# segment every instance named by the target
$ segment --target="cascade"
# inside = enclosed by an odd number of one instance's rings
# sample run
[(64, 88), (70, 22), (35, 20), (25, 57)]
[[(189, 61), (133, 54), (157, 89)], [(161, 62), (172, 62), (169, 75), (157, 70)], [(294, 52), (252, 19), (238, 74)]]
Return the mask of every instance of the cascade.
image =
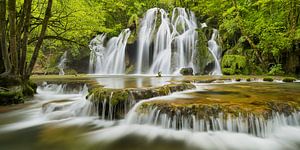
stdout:
[[(174, 8), (171, 19), (168, 17), (168, 13), (163, 10), (158, 8), (148, 10), (144, 18), (141, 25), (141, 29), (139, 33), (138, 46), (138, 53), (136, 73), (140, 74), (143, 73), (156, 74), (161, 71), (164, 74), (171, 74), (183, 67), (191, 67), (195, 69), (193, 62), (194, 55), (196, 50), (197, 34), (198, 33), (194, 30), (197, 29), (196, 19), (193, 13), (182, 8)], [(154, 47), (151, 51), (151, 43), (153, 43)], [(159, 26), (155, 25), (160, 22)], [(152, 33), (156, 30), (156, 34)]]
[(208, 47), (210, 48), (208, 48), (214, 59), (215, 64), (214, 69), (211, 73), (213, 75), (222, 75), (222, 73), (220, 65), (220, 58), (221, 54), (219, 49), (220, 49), (216, 41), (218, 35), (218, 31), (215, 29), (213, 29), (213, 33), (211, 38), (208, 42)]
[(105, 74), (124, 74), (125, 70), (125, 50), (127, 41), (131, 33), (129, 29), (126, 29), (122, 31), (118, 37), (114, 37), (109, 40), (105, 47), (104, 43), (106, 36), (105, 34), (99, 35), (97, 36), (91, 41), (89, 46), (91, 51), (90, 60), (90, 65), (89, 67), (90, 73)]
[(59, 75), (64, 75), (65, 74), (64, 70), (66, 65), (65, 64), (67, 60), (67, 51), (65, 51), (63, 55), (61, 57), (59, 63), (57, 67), (58, 67), (60, 71), (59, 70)]
[[(300, 112), (298, 111), (292, 112), (288, 115), (276, 112), (273, 112), (269, 118), (265, 118), (262, 116), (258, 116), (253, 114), (241, 115), (236, 116), (228, 114), (220, 113), (216, 116), (213, 114), (206, 114), (204, 117), (203, 114), (197, 114), (197, 112), (192, 112), (187, 110), (183, 111), (178, 111), (173, 112), (170, 110), (165, 110), (165, 109), (153, 106), (147, 107), (146, 108), (142, 106), (143, 103), (155, 100), (157, 99), (155, 98), (141, 101), (134, 105), (127, 115), (125, 119), (125, 124), (131, 125), (134, 124), (151, 125), (158, 126), (162, 128), (178, 130), (188, 130), (194, 132), (222, 131), (224, 131), (251, 134), (260, 137), (268, 137), (276, 128), (284, 126), (300, 126)], [(181, 95), (177, 95), (165, 96), (172, 99), (179, 96), (183, 97), (186, 95)]]
[[(158, 8), (153, 8), (148, 10), (142, 19), (137, 38), (136, 61), (134, 65), (136, 74), (156, 74), (160, 72), (163, 74), (179, 74), (181, 68), (192, 68), (196, 74), (199, 70), (195, 60), (197, 50), (198, 34), (196, 30), (197, 28), (197, 21), (194, 13), (183, 8), (174, 8), (170, 16), (165, 10)], [(114, 37), (109, 40), (105, 46), (106, 34), (102, 34), (97, 36), (91, 41), (89, 45), (91, 52), (90, 54), (89, 73), (94, 74), (125, 74), (125, 51), (128, 37), (130, 36), (130, 30), (125, 28), (118, 37)], [(220, 49), (216, 41), (218, 34), (217, 30), (215, 28), (212, 37), (208, 42), (209, 50), (215, 61), (215, 67), (211, 74), (214, 75), (222, 75), (220, 64), (220, 55), (219, 51)], [(208, 26), (204, 23), (202, 23), (200, 29)]]
[(137, 57), (138, 55), (136, 66), (136, 73), (139, 74), (140, 74), (148, 70), (150, 63), (149, 64), (150, 58), (149, 59), (150, 55), (149, 53), (152, 39), (152, 37), (154, 34), (156, 26), (157, 14), (159, 9), (157, 8), (152, 8), (147, 11), (141, 23), (141, 24), (138, 36), (138, 52)]
[(41, 93), (44, 95), (56, 95), (58, 99), (60, 96), (65, 97), (69, 97), (66, 99), (59, 99), (51, 101), (45, 102), (42, 106), (42, 111), (48, 119), (53, 120), (66, 118), (78, 116), (96, 116), (98, 112), (98, 107), (90, 101), (85, 99), (88, 93), (88, 88), (86, 84), (82, 85), (78, 85), (78, 89), (68, 90), (68, 85), (66, 84), (59, 84), (61, 85), (54, 84), (50, 84), (44, 83), (44, 85), (38, 87), (37, 91), (39, 92), (37, 93)]

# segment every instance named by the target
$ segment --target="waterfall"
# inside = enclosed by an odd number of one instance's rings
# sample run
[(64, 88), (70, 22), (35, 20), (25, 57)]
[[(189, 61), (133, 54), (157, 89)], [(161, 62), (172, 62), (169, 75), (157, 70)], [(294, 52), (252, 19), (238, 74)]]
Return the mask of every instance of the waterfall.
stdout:
[(58, 67), (60, 71), (59, 70), (59, 75), (64, 75), (65, 74), (64, 70), (66, 65), (65, 64), (67, 60), (67, 51), (65, 51), (63, 55), (61, 57), (59, 63), (57, 67)]
[[(195, 69), (193, 62), (194, 55), (196, 50), (197, 34), (198, 33), (194, 30), (197, 29), (196, 19), (193, 13), (182, 8), (175, 8), (172, 13), (172, 17), (170, 18), (168, 17), (168, 13), (162, 9), (155, 8), (148, 10), (142, 22), (141, 27), (139, 34), (138, 45), (137, 65), (136, 72), (137, 74), (144, 73), (155, 74), (161, 72), (164, 74), (171, 74), (183, 67), (191, 67)], [(154, 48), (151, 49), (153, 43)], [(160, 22), (160, 25), (155, 25)], [(156, 31), (156, 34), (153, 32)]]
[[(195, 30), (198, 29), (196, 17), (195, 17), (194, 13), (184, 8), (174, 8), (170, 14), (163, 9), (157, 8), (152, 8), (147, 11), (142, 20), (139, 28), (137, 39), (137, 53), (135, 62), (130, 65), (135, 65), (135, 74), (156, 74), (160, 72), (163, 74), (178, 74), (182, 68), (192, 68), (195, 73), (198, 73), (199, 69), (195, 60), (196, 58), (198, 38), (198, 32)], [(130, 30), (125, 28), (118, 37), (113, 37), (106, 43), (106, 34), (102, 34), (97, 36), (90, 42), (89, 46), (91, 51), (90, 58), (89, 73), (94, 74), (125, 74), (125, 51), (128, 37), (130, 36)], [(210, 73), (213, 75), (222, 75), (220, 64), (220, 49), (216, 41), (218, 34), (218, 32), (215, 28), (212, 37), (208, 42), (209, 50), (215, 61), (215, 65), (214, 70)], [(203, 22), (199, 28), (204, 28), (208, 26)]]
[(148, 100), (138, 102), (129, 112), (125, 120), (126, 124), (144, 124), (158, 126), (169, 129), (180, 130), (187, 130), (195, 132), (221, 131), (226, 131), (242, 133), (251, 134), (260, 137), (268, 137), (276, 128), (284, 126), (300, 126), (300, 112), (293, 112), (289, 115), (281, 114), (277, 112), (275, 113), (267, 119), (262, 116), (252, 115), (254, 114), (249, 114), (246, 116), (239, 114), (239, 116), (234, 116), (229, 114), (225, 114), (221, 113), (217, 116), (207, 114), (207, 116), (201, 119), (198, 114), (186, 114), (186, 112), (177, 111), (172, 113), (168, 111), (166, 113), (164, 110), (157, 107), (141, 108), (141, 104), (150, 100)]
[(146, 14), (141, 23), (141, 25), (138, 36), (138, 56), (137, 60), (136, 73), (140, 74), (148, 70), (150, 63), (149, 64), (150, 59), (150, 55), (149, 53), (152, 40), (152, 37), (154, 34), (156, 26), (157, 14), (159, 9), (157, 8), (151, 8), (153, 9), (149, 9)]
[(122, 31), (118, 37), (114, 37), (109, 40), (105, 47), (104, 43), (106, 36), (105, 34), (99, 35), (97, 36), (91, 41), (89, 46), (91, 51), (90, 60), (90, 65), (89, 67), (90, 73), (105, 74), (124, 74), (125, 70), (125, 50), (128, 38), (129, 38), (130, 34), (131, 33), (129, 29), (126, 29)]
[(208, 47), (210, 48), (208, 48), (214, 59), (215, 64), (214, 69), (211, 74), (214, 75), (222, 75), (222, 73), (220, 65), (220, 55), (221, 57), (220, 49), (216, 41), (217, 40), (218, 32), (216, 29), (213, 29), (213, 33), (211, 38), (208, 42)]

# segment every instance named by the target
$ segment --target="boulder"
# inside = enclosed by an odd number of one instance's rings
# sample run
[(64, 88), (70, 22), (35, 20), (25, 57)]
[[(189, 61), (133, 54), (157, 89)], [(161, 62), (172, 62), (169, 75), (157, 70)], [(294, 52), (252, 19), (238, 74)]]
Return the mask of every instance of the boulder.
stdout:
[(193, 69), (191, 68), (183, 68), (180, 70), (180, 74), (185, 75), (193, 75)]

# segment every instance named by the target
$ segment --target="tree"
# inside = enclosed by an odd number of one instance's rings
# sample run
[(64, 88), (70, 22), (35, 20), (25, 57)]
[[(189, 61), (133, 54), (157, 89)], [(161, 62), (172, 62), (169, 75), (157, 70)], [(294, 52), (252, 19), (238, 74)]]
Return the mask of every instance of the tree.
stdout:
[[(1, 45), (2, 59), (4, 62), (5, 67), (5, 71), (1, 76), (16, 76), (16, 78), (20, 77), (24, 79), (28, 80), (33, 68), (38, 56), (38, 54), (44, 39), (48, 25), (49, 20), (51, 16), (51, 12), (53, 0), (47, 0), (47, 6), (43, 20), (42, 20), (40, 33), (37, 41), (35, 45), (34, 51), (30, 60), (29, 65), (27, 65), (26, 57), (27, 55), (27, 48), (30, 31), (29, 32), (31, 22), (32, 10), (31, 11), (32, 5), (32, 0), (24, 0), (21, 11), (21, 15), (17, 16), (16, 4), (16, 0), (9, 0), (7, 6), (8, 4), (8, 10), (9, 30), (6, 29), (6, 0), (1, 0), (1, 10), (2, 14), (0, 19), (1, 29)], [(6, 33), (8, 30), (9, 40), (10, 41), (6, 41)], [(9, 52), (7, 47), (7, 43), (9, 43)]]

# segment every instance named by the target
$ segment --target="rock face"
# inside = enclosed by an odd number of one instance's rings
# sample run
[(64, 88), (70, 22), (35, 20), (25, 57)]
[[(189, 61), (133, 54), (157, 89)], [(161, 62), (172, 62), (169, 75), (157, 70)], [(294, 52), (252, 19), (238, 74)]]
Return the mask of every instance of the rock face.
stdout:
[(180, 74), (185, 75), (193, 75), (193, 69), (191, 68), (183, 68), (180, 70)]
[(162, 96), (167, 95), (174, 92), (187, 90), (195, 88), (196, 87), (192, 84), (188, 83), (182, 83), (178, 84), (170, 84), (159, 87), (145, 88), (138, 88), (116, 89), (110, 89), (101, 87), (92, 89), (89, 93), (89, 95), (87, 96), (90, 101), (94, 103), (97, 108), (99, 116), (103, 118), (104, 119), (119, 119), (124, 117), (124, 116), (135, 103), (143, 99), (147, 99), (159, 96)]

